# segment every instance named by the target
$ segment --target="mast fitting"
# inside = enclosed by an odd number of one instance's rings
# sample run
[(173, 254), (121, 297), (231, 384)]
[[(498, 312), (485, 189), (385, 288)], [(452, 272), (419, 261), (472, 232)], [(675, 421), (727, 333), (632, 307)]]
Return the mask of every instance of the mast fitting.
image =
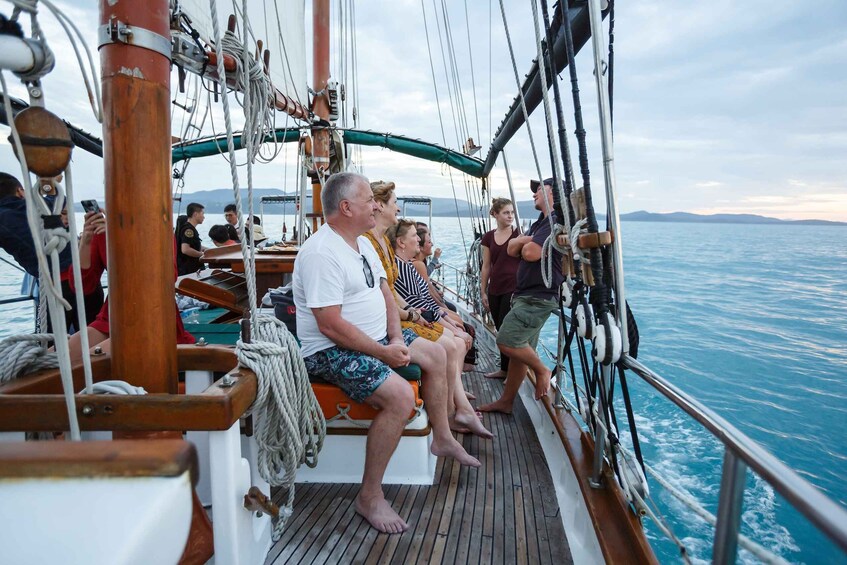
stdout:
[(136, 26), (131, 26), (112, 16), (109, 21), (98, 28), (98, 49), (109, 44), (122, 43), (150, 50), (165, 56), (168, 60), (172, 60), (172, 44), (170, 38), (144, 28)]

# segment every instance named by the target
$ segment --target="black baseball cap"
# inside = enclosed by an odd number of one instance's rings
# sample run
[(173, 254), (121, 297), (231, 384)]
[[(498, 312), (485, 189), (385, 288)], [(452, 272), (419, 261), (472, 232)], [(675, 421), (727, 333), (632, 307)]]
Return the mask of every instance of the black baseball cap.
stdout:
[[(530, 180), (530, 187), (533, 194), (537, 192), (538, 188), (540, 187), (542, 183), (536, 180)], [(552, 177), (544, 180), (542, 184), (548, 185), (552, 187), (554, 185), (554, 181)]]

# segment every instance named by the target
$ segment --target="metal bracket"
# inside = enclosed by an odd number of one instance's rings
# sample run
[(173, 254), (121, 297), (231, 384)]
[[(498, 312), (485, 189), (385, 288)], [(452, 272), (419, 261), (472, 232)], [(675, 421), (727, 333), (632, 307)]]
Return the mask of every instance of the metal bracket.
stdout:
[(172, 57), (172, 50), (170, 38), (140, 27), (128, 25), (113, 17), (107, 23), (98, 28), (98, 48), (115, 43), (121, 43), (147, 49), (163, 55), (170, 61)]

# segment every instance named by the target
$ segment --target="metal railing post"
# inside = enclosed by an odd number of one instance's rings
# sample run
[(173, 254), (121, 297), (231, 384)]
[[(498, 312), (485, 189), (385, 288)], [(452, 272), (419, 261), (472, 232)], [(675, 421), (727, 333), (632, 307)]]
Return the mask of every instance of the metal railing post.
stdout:
[(563, 363), (564, 361), (564, 347), (566, 339), (565, 320), (560, 316), (558, 316), (558, 333), (557, 346), (555, 374), (556, 380), (554, 406), (558, 408), (564, 408), (565, 405), (564, 400), (563, 387), (564, 385), (562, 377), (564, 373)]
[(603, 486), (602, 481), (602, 472), (606, 443), (606, 435), (604, 432), (604, 422), (607, 409), (604, 391), (609, 389), (611, 378), (611, 365), (602, 365), (601, 363), (600, 368), (601, 373), (600, 376), (602, 383), (598, 388), (598, 393), (595, 400), (598, 408), (598, 412), (595, 419), (594, 438), (594, 459), (592, 475), (588, 483), (594, 488), (600, 488)]
[(719, 565), (734, 564), (736, 560), (739, 533), (747, 466), (727, 448), (724, 457), (713, 550), (713, 563)]

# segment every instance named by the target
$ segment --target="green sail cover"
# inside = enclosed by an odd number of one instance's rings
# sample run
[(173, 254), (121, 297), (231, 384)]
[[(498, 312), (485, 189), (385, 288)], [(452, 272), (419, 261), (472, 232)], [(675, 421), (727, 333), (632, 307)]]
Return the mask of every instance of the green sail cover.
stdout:
[(344, 130), (344, 141), (350, 144), (383, 147), (401, 153), (427, 160), (446, 164), (469, 175), (479, 178), (483, 177), (483, 161), (456, 151), (418, 140), (389, 134), (358, 130)]
[[(212, 138), (207, 138), (182, 144), (174, 145), (172, 149), (172, 161), (175, 163), (188, 159), (219, 154), (227, 151), (227, 139), (225, 134)], [(265, 139), (266, 143), (275, 141), (281, 143), (293, 142), (298, 140), (300, 135), (299, 129), (288, 129), (280, 128), (275, 131), (273, 136), (267, 136)], [(239, 134), (233, 136), (235, 150), (239, 150), (243, 149), (242, 140), (242, 136)]]
[[(412, 156), (431, 161), (446, 164), (469, 175), (479, 178), (483, 177), (483, 162), (476, 158), (468, 156), (462, 153), (433, 144), (405, 137), (362, 130), (343, 130), (344, 142), (350, 144), (381, 147)], [(227, 151), (226, 135), (195, 141), (182, 145), (175, 145), (171, 154), (174, 163), (187, 159), (212, 155)], [(275, 130), (274, 135), (266, 138), (267, 142), (275, 141), (282, 143), (298, 141), (300, 134), (300, 129), (280, 129)], [(234, 135), (235, 150), (242, 149), (241, 135)]]

